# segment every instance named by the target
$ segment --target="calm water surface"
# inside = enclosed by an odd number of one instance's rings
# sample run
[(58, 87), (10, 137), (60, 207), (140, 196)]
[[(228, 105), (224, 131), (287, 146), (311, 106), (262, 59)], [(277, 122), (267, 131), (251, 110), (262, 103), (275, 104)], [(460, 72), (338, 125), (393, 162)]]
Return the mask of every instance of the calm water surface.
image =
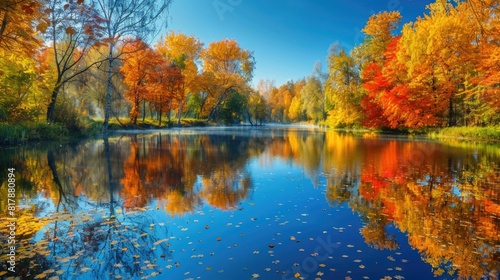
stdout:
[[(500, 147), (435, 142), (417, 139), (377, 137), (372, 135), (356, 136), (321, 130), (265, 128), (205, 128), (189, 130), (173, 130), (144, 134), (127, 134), (70, 145), (57, 145), (0, 150), (1, 269), (0, 277), (20, 276), (26, 279), (380, 279), (439, 279), (474, 278), (497, 279), (500, 268)], [(7, 272), (9, 225), (7, 181), (8, 168), (15, 168), (16, 184), (16, 253), (15, 273)]]

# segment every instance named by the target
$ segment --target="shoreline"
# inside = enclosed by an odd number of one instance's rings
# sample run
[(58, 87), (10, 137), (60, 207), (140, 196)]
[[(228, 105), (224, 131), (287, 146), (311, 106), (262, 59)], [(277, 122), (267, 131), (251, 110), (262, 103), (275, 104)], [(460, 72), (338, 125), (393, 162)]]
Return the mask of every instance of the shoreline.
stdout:
[[(326, 126), (307, 123), (292, 123), (288, 124), (274, 123), (268, 123), (260, 125), (241, 124), (233, 125), (222, 125), (195, 120), (197, 121), (183, 121), (180, 126), (176, 124), (171, 123), (160, 126), (146, 122), (135, 125), (127, 124), (120, 125), (116, 123), (110, 124), (108, 131), (109, 134), (124, 133), (143, 133), (161, 131), (190, 130), (188, 129), (200, 130), (204, 129), (208, 130), (219, 129), (252, 129), (252, 130), (285, 128), (311, 130), (330, 130), (345, 133), (378, 135), (381, 136), (417, 136), (425, 139), (441, 141), (454, 140), (461, 142), (472, 142), (494, 144), (500, 144), (500, 126), (480, 127), (452, 127), (427, 129), (423, 131), (417, 131), (375, 130), (363, 128), (331, 128)], [(71, 132), (63, 126), (56, 124), (51, 125), (43, 123), (23, 125), (17, 124), (0, 124), (0, 148), (28, 145), (34, 143), (75, 141), (102, 137), (102, 133), (100, 130), (101, 122), (95, 121), (87, 125), (85, 131), (75, 132)]]

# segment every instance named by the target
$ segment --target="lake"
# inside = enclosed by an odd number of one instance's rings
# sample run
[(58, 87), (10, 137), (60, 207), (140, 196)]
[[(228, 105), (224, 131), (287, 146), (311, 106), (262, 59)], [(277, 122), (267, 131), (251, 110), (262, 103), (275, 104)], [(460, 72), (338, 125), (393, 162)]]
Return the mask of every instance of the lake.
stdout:
[(271, 126), (263, 127), (174, 129), (159, 131), (116, 134), (107, 138), (68, 144), (35, 145), (0, 150), (1, 214), (1, 277), (20, 276), (26, 279), (380, 279), (442, 279), (471, 278), (497, 279), (500, 268), (500, 146), (451, 142), (441, 143), (425, 139), (367, 134), (354, 135), (316, 128)]

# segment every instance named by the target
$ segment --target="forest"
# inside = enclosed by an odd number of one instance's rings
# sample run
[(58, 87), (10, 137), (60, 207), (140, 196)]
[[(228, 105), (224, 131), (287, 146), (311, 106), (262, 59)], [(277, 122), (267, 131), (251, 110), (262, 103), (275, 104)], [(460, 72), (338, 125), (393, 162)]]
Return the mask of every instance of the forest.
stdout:
[(500, 122), (500, 0), (438, 1), (427, 6), (427, 13), (403, 25), (399, 11), (380, 12), (369, 17), (363, 30), (364, 41), (349, 51), (332, 40), (325, 73), (318, 62), (308, 77), (277, 86), (272, 80), (260, 80), (254, 86), (252, 78), (257, 63), (252, 51), (244, 48), (233, 38), (208, 43), (182, 32), (167, 31), (155, 41), (161, 19), (166, 17), (172, 0), (155, 1), (151, 0), (6, 0), (0, 9), (0, 129), (4, 135), (19, 126), (44, 128), (39, 131), (80, 132), (98, 127), (105, 132), (111, 123), (134, 126), (148, 121), (158, 126), (184, 125), (188, 120), (194, 123), (247, 124), (310, 122), (331, 127), (410, 130), (459, 126), (498, 126)]

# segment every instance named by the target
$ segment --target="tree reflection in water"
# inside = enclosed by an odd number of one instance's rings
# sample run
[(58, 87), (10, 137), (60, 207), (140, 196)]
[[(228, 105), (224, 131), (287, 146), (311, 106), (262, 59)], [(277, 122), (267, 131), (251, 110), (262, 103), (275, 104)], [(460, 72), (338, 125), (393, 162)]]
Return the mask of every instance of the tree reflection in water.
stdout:
[[(60, 275), (63, 279), (85, 274), (89, 278), (136, 277), (161, 273), (161, 268), (157, 267), (158, 259), (169, 257), (168, 224), (162, 224), (157, 212), (179, 217), (194, 212), (206, 204), (224, 211), (236, 209), (253, 191), (253, 175), (248, 163), (254, 160), (263, 166), (271, 168), (276, 157), (303, 168), (314, 186), (321, 187), (320, 178), (325, 177), (325, 196), (333, 208), (345, 203), (360, 215), (364, 225), (360, 231), (366, 243), (375, 248), (393, 250), (400, 246), (389, 229), (393, 226), (407, 234), (409, 244), (420, 252), (422, 258), (432, 266), (436, 275), (451, 275), (476, 278), (500, 270), (500, 153), (498, 148), (472, 147), (458, 147), (436, 143), (372, 137), (361, 137), (329, 131), (310, 131), (294, 130), (278, 131), (262, 129), (258, 131), (213, 133), (185, 133), (177, 132), (122, 136), (87, 142), (63, 148), (57, 147), (36, 150), (24, 148), (17, 152), (6, 153), (0, 162), (2, 168), (15, 167), (19, 185), (16, 197), (25, 199), (27, 208), (19, 212), (19, 228), (22, 244), (19, 250), (19, 265), (26, 268), (18, 273), (32, 278), (37, 275)], [(6, 196), (6, 188), (1, 187), (0, 194)], [(3, 211), (7, 208), (3, 200), (0, 204)], [(0, 260), (4, 261), (6, 254), (2, 254)]]

